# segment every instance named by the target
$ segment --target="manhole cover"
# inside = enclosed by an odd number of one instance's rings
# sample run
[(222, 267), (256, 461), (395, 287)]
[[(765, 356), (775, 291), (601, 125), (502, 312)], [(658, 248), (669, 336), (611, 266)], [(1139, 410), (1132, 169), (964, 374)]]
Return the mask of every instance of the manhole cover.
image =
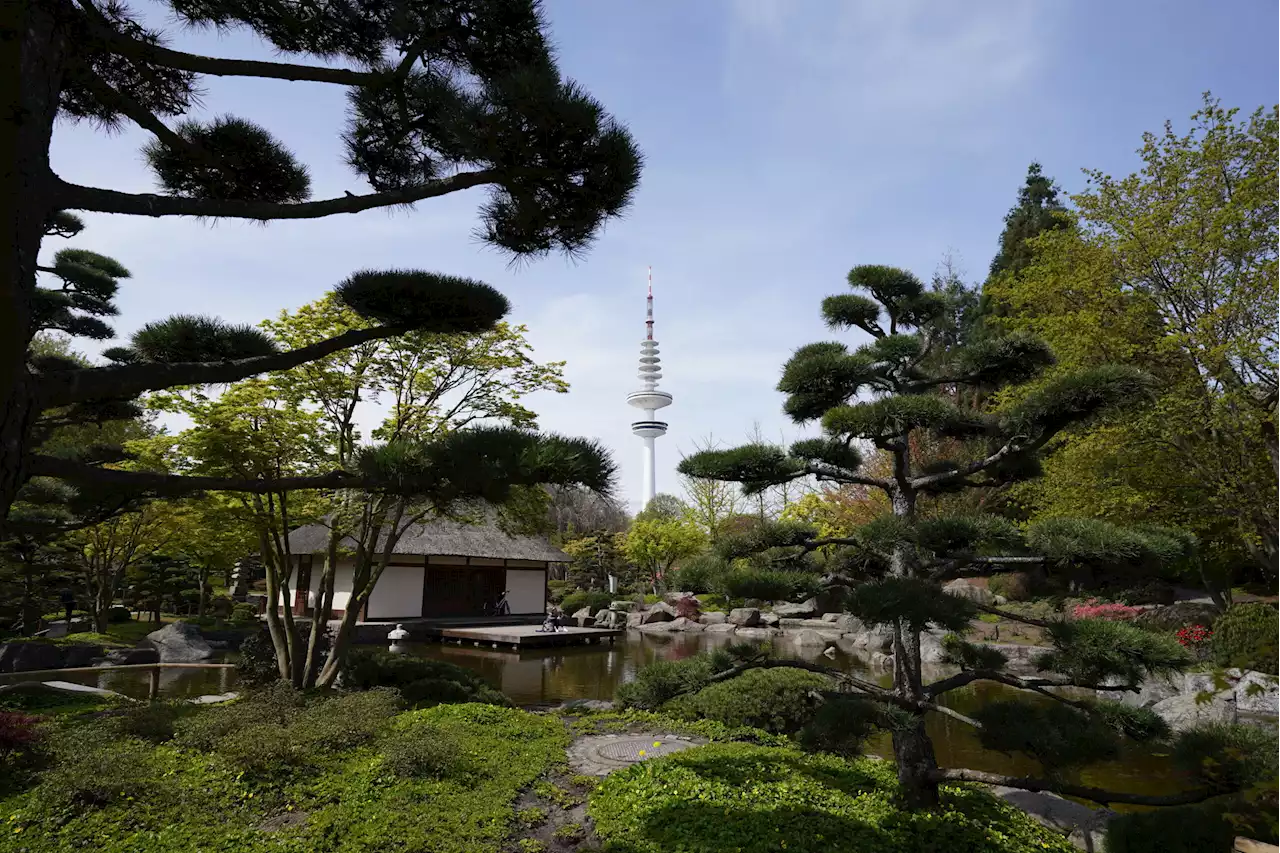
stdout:
[(691, 745), (686, 742), (677, 742), (634, 738), (600, 745), (597, 749), (597, 754), (606, 759), (625, 762), (634, 762), (679, 751)]

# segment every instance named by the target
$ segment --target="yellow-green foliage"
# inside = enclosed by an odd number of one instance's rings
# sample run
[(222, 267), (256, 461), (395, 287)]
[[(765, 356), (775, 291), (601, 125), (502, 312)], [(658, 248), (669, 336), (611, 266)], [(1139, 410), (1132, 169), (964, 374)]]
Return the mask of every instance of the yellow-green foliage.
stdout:
[(830, 755), (809, 755), (790, 749), (727, 744), (697, 748), (639, 764), (606, 777), (590, 797), (589, 810), (599, 836), (615, 853), (664, 853), (671, 850), (704, 853), (732, 850), (742, 853), (888, 853), (931, 850), (958, 853), (1070, 853), (1075, 849), (1061, 834), (1042, 827), (1031, 818), (985, 792), (973, 788), (943, 787), (941, 810), (934, 812), (903, 813), (894, 802), (897, 785), (890, 763), (870, 760), (847, 761)]

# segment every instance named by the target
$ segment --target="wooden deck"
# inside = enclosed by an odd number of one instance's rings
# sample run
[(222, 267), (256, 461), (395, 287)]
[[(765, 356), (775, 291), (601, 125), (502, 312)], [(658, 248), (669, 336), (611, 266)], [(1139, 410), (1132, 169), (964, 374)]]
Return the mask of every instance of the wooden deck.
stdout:
[(450, 627), (424, 627), (423, 634), (444, 643), (495, 648), (528, 649), (606, 643), (611, 643), (626, 632), (618, 629), (568, 627), (558, 632), (541, 632), (538, 625), (506, 625), (502, 626)]

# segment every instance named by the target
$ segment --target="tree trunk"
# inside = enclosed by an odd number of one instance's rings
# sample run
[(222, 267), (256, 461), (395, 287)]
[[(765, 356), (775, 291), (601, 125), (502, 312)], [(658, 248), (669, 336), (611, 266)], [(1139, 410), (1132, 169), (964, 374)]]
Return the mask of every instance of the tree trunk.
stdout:
[(892, 742), (897, 769), (902, 805), (909, 810), (928, 809), (936, 807), (939, 802), (938, 783), (934, 777), (937, 767), (933, 744), (926, 732), (924, 719), (918, 716), (912, 728), (892, 733)]
[(34, 380), (26, 364), (26, 351), (33, 334), (31, 301), (35, 285), (37, 259), (46, 224), (56, 205), (48, 153), (63, 79), (67, 48), (65, 32), (56, 15), (69, 12), (60, 2), (0, 2), (0, 92), (4, 92), (0, 117), (0, 194), (4, 210), (0, 231), (0, 529), (24, 479), (24, 454), (39, 407), (35, 399)]

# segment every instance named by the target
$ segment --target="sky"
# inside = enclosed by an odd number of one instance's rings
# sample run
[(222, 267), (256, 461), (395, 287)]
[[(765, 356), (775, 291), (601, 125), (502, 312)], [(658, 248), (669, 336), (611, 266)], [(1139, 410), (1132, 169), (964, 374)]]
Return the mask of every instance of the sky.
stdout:
[[(1183, 130), (1206, 90), (1245, 113), (1277, 103), (1277, 4), (1260, 0), (1167, 0), (927, 3), (922, 0), (647, 0), (643, 2), (548, 0), (546, 10), (563, 73), (581, 83), (631, 129), (647, 159), (640, 187), (628, 215), (609, 224), (584, 259), (549, 257), (518, 266), (472, 237), (483, 192), (477, 189), (422, 203), (414, 211), (381, 211), (267, 225), (87, 214), (88, 228), (70, 244), (115, 256), (134, 273), (120, 290), (118, 336), (175, 313), (210, 314), (234, 323), (254, 323), (317, 298), (354, 271), (371, 268), (417, 268), (477, 278), (500, 288), (513, 302), (512, 321), (527, 324), (537, 360), (566, 360), (567, 394), (540, 393), (523, 401), (538, 413), (542, 429), (597, 438), (613, 450), (620, 469), (619, 496), (635, 512), (641, 495), (641, 441), (630, 434), (626, 394), (639, 388), (636, 369), (643, 332), (646, 266), (653, 266), (656, 329), (671, 406), (661, 412), (671, 429), (658, 443), (658, 491), (680, 492), (676, 463), (701, 442), (740, 443), (752, 429), (788, 442), (805, 433), (785, 418), (775, 386), (782, 364), (797, 346), (834, 337), (819, 319), (820, 298), (844, 291), (847, 270), (861, 263), (907, 267), (927, 281), (948, 254), (971, 283), (981, 281), (1029, 163), (1037, 160), (1068, 194), (1084, 189), (1083, 167), (1119, 176), (1136, 171), (1141, 135), (1170, 121)], [(368, 190), (342, 162), (343, 89), (323, 84), (226, 78), (204, 80), (203, 118), (230, 112), (265, 125), (311, 168), (314, 199)], [(54, 133), (53, 166), (65, 180), (134, 192), (156, 191), (139, 153), (148, 136), (134, 127), (108, 136), (87, 125), (60, 124)], [(176, 49), (225, 57), (272, 59), (273, 51), (242, 30), (224, 34), (182, 28), (161, 4), (136, 2), (133, 8), (167, 31)]]

